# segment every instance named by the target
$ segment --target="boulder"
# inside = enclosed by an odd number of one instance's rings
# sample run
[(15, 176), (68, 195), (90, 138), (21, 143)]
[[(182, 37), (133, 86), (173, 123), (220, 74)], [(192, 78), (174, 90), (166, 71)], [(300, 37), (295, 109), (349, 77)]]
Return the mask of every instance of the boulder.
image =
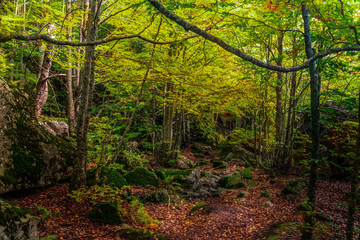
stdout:
[(296, 180), (294, 180), (287, 184), (281, 193), (286, 196), (291, 195), (296, 195), (300, 193), (303, 189), (305, 186), (305, 184), (300, 181)]
[(39, 234), (38, 227), (40, 222), (40, 218), (31, 215), (26, 213), (21, 209), (11, 202), (0, 199), (0, 239), (5, 240), (9, 240), (14, 239), (18, 240), (35, 239), (39, 239)]
[(129, 240), (169, 240), (174, 239), (173, 237), (163, 234), (155, 232), (150, 231), (146, 229), (144, 229), (134, 228), (127, 225), (126, 225), (121, 228), (117, 230), (116, 229), (116, 234), (120, 237)]
[(261, 205), (261, 206), (266, 207), (273, 207), (274, 205), (271, 201), (267, 201), (262, 204)]
[(119, 212), (120, 209), (119, 204), (117, 201), (106, 200), (104, 201), (99, 203), (95, 205), (91, 211), (88, 214), (89, 217), (94, 220), (102, 223), (109, 224), (113, 225), (120, 224), (123, 222)]
[(235, 189), (240, 188), (245, 186), (245, 184), (243, 182), (243, 178), (241, 174), (239, 173), (234, 172), (234, 173), (229, 175), (223, 176), (223, 177), (219, 179), (218, 183), (219, 187), (231, 189)]
[(144, 186), (151, 185), (157, 187), (158, 187), (159, 183), (158, 184), (158, 179), (155, 173), (148, 170), (148, 168), (139, 166), (130, 171), (125, 176), (125, 178), (128, 184), (138, 186)]
[(69, 127), (67, 123), (63, 121), (56, 121), (50, 120), (52, 121), (47, 121), (39, 122), (40, 125), (44, 127), (47, 131), (56, 136), (60, 136), (67, 137), (69, 136)]
[(177, 167), (181, 169), (184, 169), (191, 168), (195, 167), (196, 164), (191, 160), (185, 156), (179, 156), (177, 160)]
[(168, 192), (164, 189), (162, 189), (160, 190), (155, 192), (147, 195), (145, 196), (144, 201), (148, 202), (159, 203), (168, 203), (169, 201), (169, 196)]
[(224, 159), (224, 161), (230, 162), (231, 161), (235, 161), (247, 167), (254, 167), (256, 164), (255, 157), (254, 153), (248, 150), (244, 147), (237, 145), (230, 147), (230, 151), (228, 150), (222, 154)]
[(6, 82), (0, 79), (0, 194), (15, 190), (20, 190), (35, 187), (39, 187), (48, 185), (57, 182), (63, 174), (70, 161), (74, 156), (75, 150), (74, 144), (61, 138), (52, 135), (39, 125), (33, 113), (33, 109), (29, 104), (30, 101), (26, 98), (25, 94), (15, 89), (10, 88)]
[[(99, 176), (99, 180), (101, 184), (105, 184), (120, 188), (126, 185), (127, 185), (127, 183), (124, 177), (122, 177), (118, 171), (105, 166), (102, 166), (100, 170)], [(97, 184), (95, 181), (95, 174), (97, 170), (97, 168), (96, 167), (89, 169), (87, 172), (87, 181), (88, 185), (92, 185)]]

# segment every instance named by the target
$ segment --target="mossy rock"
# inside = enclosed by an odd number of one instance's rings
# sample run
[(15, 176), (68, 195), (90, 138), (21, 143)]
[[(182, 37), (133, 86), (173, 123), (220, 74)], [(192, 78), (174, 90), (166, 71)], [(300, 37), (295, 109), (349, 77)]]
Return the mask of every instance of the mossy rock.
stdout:
[(164, 203), (168, 203), (169, 201), (169, 196), (165, 189), (163, 189), (158, 191), (157, 191), (153, 193), (146, 195), (144, 199), (145, 202)]
[(94, 220), (100, 222), (113, 225), (120, 224), (123, 222), (121, 217), (119, 213), (120, 208), (119, 207), (119, 203), (116, 201), (105, 200), (105, 201), (99, 203), (95, 205), (91, 211), (88, 214), (89, 217)]
[(288, 184), (286, 186), (283, 190), (282, 193), (282, 195), (288, 196), (289, 195), (296, 195), (300, 193), (303, 189), (305, 187), (304, 183), (301, 182), (297, 180), (293, 180)]
[(233, 174), (224, 176), (223, 177), (219, 179), (218, 184), (221, 188), (222, 187), (230, 189), (234, 189), (244, 187), (245, 185), (242, 180), (242, 176), (240, 174), (234, 173)]
[(193, 206), (189, 213), (191, 215), (205, 214), (209, 214), (211, 212), (211, 208), (208, 203), (202, 202), (200, 203), (198, 203)]
[(125, 176), (125, 178), (128, 184), (138, 186), (144, 186), (151, 185), (157, 187), (158, 187), (159, 183), (158, 184), (158, 179), (155, 173), (150, 171), (147, 168), (139, 166), (130, 171)]
[(10, 222), (15, 221), (19, 221), (21, 217), (23, 217), (25, 214), (23, 210), (21, 208), (17, 207), (15, 203), (2, 199), (0, 199), (0, 225), (4, 226)]
[(270, 191), (268, 190), (266, 190), (261, 193), (261, 197), (268, 197), (266, 198), (270, 197)]
[(242, 190), (241, 190), (237, 196), (237, 198), (242, 198), (246, 197), (249, 193), (249, 192)]
[(210, 162), (212, 163), (214, 168), (219, 169), (226, 168), (226, 166), (224, 162), (218, 159), (212, 159)]
[[(126, 179), (120, 175), (120, 174), (116, 169), (112, 169), (108, 167), (104, 166), (105, 167), (101, 167), (100, 174), (100, 183), (105, 183), (105, 184), (120, 188), (126, 185), (127, 185)], [(95, 167), (88, 170), (87, 171), (87, 179), (88, 185), (94, 185), (95, 183), (95, 173), (97, 169), (96, 167)]]
[(145, 229), (141, 229), (135, 228), (128, 226), (123, 227), (123, 228), (116, 230), (117, 235), (128, 240), (170, 240), (174, 239), (174, 238), (167, 235), (150, 231)]
[(197, 166), (201, 166), (206, 165), (209, 163), (209, 160), (205, 159), (206, 158), (202, 158), (197, 162)]

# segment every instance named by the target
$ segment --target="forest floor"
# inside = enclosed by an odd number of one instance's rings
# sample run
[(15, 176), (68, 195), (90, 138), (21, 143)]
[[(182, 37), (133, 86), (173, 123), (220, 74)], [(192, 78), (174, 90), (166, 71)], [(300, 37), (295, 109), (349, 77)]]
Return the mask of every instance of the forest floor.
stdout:
[[(124, 221), (127, 225), (166, 234), (180, 240), (194, 239), (207, 239), (211, 240), (230, 239), (300, 239), (301, 224), (303, 220), (304, 214), (300, 203), (306, 198), (306, 188), (296, 196), (286, 197), (280, 193), (290, 181), (303, 177), (295, 174), (278, 175), (271, 184), (267, 171), (256, 169), (252, 171), (253, 178), (247, 182), (244, 188), (229, 190), (216, 197), (181, 199), (171, 199), (170, 203), (144, 203), (145, 211), (158, 222), (150, 224), (146, 227), (135, 220), (129, 207), (125, 200), (121, 206), (125, 209), (122, 213)], [(38, 210), (43, 219), (40, 228), (40, 237), (55, 236), (57, 240), (66, 239), (86, 239), (99, 240), (122, 239), (114, 232), (122, 226), (102, 224), (91, 220), (87, 214), (94, 206), (89, 199), (84, 199), (80, 202), (71, 197), (67, 184), (62, 184), (45, 189), (29, 195), (25, 195), (12, 199), (20, 206)], [(320, 239), (345, 239), (345, 234), (347, 211), (346, 203), (347, 199), (346, 194), (350, 189), (349, 183), (344, 181), (331, 181), (319, 180), (317, 187), (317, 208), (316, 221), (317, 225), (315, 235)], [(149, 188), (130, 187), (131, 194), (140, 196), (156, 190)], [(208, 203), (208, 211), (191, 214), (191, 209), (198, 203)], [(223, 175), (235, 171), (238, 167), (229, 165)], [(358, 210), (355, 225), (360, 229), (360, 214)], [(192, 160), (191, 154), (187, 148), (185, 155)], [(248, 192), (245, 196), (239, 198), (239, 192)], [(271, 202), (270, 206), (262, 206), (267, 201)], [(214, 172), (219, 171), (213, 168)], [(210, 154), (210, 158), (214, 155)]]
[[(265, 239), (277, 233), (278, 238), (271, 239), (299, 239), (299, 231), (303, 216), (300, 210), (299, 203), (306, 196), (305, 189), (295, 198), (287, 199), (279, 194), (289, 180), (293, 179), (297, 176), (285, 175), (276, 177), (276, 183), (270, 185), (267, 174), (262, 170), (253, 170), (254, 179), (258, 184), (245, 190), (250, 193), (242, 199), (237, 197), (241, 189), (229, 191), (220, 196), (203, 199), (177, 200), (177, 204), (161, 203), (146, 203), (145, 208), (151, 217), (158, 220), (160, 224), (151, 224), (147, 228), (151, 230), (167, 234), (177, 239)], [(18, 198), (14, 201), (20, 206), (34, 208), (39, 206), (47, 210), (42, 213), (45, 218), (40, 227), (41, 236), (55, 235), (59, 239), (122, 239), (113, 232), (121, 226), (113, 226), (94, 222), (86, 215), (93, 206), (87, 201), (78, 202), (68, 196), (68, 185), (58, 185), (28, 196)], [(344, 239), (347, 209), (345, 205), (346, 199), (346, 194), (349, 190), (349, 183), (343, 182), (319, 181), (317, 196), (318, 224), (316, 234), (323, 239)], [(210, 213), (193, 215), (189, 214), (192, 207), (198, 202), (207, 202), (210, 207)], [(271, 201), (274, 205), (270, 207), (260, 206), (267, 201)], [(266, 189), (271, 195), (267, 197), (260, 196)], [(134, 188), (134, 192), (148, 191), (148, 189)], [(129, 225), (140, 227), (137, 223), (127, 220)], [(360, 215), (357, 215), (357, 226), (360, 227)]]

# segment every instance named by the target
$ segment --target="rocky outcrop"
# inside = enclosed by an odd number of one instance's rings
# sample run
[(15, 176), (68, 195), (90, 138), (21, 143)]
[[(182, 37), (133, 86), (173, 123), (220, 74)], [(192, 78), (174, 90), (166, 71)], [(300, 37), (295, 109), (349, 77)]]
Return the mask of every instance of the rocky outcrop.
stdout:
[(39, 234), (38, 227), (40, 220), (38, 217), (27, 214), (13, 203), (0, 199), (0, 239), (5, 240), (15, 239), (19, 240), (34, 239), (39, 239)]
[(52, 135), (47, 132), (39, 125), (34, 116), (33, 110), (24, 94), (15, 89), (10, 88), (6, 82), (0, 79), (0, 195), (13, 190), (17, 190), (48, 185), (59, 180), (67, 164), (67, 159), (71, 159), (74, 155), (74, 146), (70, 142)]

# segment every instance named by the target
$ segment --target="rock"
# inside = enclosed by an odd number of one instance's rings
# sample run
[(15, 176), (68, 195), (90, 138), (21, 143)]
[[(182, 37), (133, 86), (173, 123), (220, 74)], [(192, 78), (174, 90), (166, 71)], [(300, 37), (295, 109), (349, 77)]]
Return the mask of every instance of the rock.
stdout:
[(224, 161), (229, 162), (233, 160), (235, 160), (242, 163), (247, 167), (254, 167), (256, 164), (255, 157), (254, 153), (253, 153), (250, 151), (241, 146), (236, 145), (231, 147), (231, 150), (222, 154), (224, 159)]
[[(128, 184), (125, 179), (125, 178), (121, 176), (119, 172), (115, 169), (112, 169), (108, 167), (104, 166), (105, 167), (101, 167), (99, 179), (101, 184), (105, 184), (120, 188)], [(96, 184), (95, 181), (95, 173), (98, 169), (95, 167), (90, 169), (87, 172), (87, 181), (88, 185), (92, 185)]]
[(224, 176), (218, 181), (218, 185), (221, 187), (230, 189), (234, 189), (244, 187), (245, 185), (242, 180), (243, 180), (242, 175), (239, 173), (234, 172), (236, 173), (232, 173), (234, 174)]
[(150, 231), (145, 229), (140, 229), (131, 227), (127, 225), (125, 225), (125, 226), (117, 230), (116, 231), (117, 235), (128, 240), (168, 240), (175, 239), (167, 235)]
[(177, 167), (181, 169), (184, 169), (191, 168), (195, 167), (196, 164), (191, 160), (184, 156), (179, 156), (177, 160)]
[(249, 193), (247, 191), (243, 190), (241, 190), (237, 196), (237, 198), (242, 198), (246, 197)]
[(295, 195), (300, 193), (305, 186), (304, 183), (303, 183), (299, 181), (295, 180), (293, 181), (292, 181), (287, 185), (286, 186), (281, 193), (286, 196), (291, 195)]
[(214, 168), (218, 169), (222, 169), (227, 167), (226, 166), (224, 162), (219, 159), (212, 159), (210, 162), (212, 163)]
[(198, 142), (194, 142), (191, 146), (191, 150), (193, 154), (198, 154), (203, 156), (204, 155), (209, 155), (210, 151), (212, 150), (211, 147), (203, 143)]
[(202, 203), (198, 203), (193, 206), (189, 213), (191, 215), (208, 214), (210, 213), (212, 209), (211, 209), (210, 205), (204, 202), (200, 202)]
[(69, 135), (69, 127), (67, 123), (63, 121), (45, 121), (43, 122), (39, 122), (40, 125), (44, 127), (47, 131), (56, 136), (68, 137)]
[(27, 214), (13, 203), (0, 199), (0, 239), (5, 240), (9, 240), (14, 239), (18, 240), (35, 239), (33, 240), (39, 239), (39, 234), (38, 227), (40, 222), (40, 218)]
[(91, 211), (88, 214), (89, 217), (94, 220), (100, 222), (113, 225), (120, 224), (123, 222), (121, 217), (119, 213), (120, 208), (119, 207), (119, 203), (116, 201), (105, 200), (105, 201), (99, 203), (95, 205)]
[(0, 79), (0, 194), (14, 190), (18, 190), (49, 185), (58, 181), (75, 155), (75, 144), (61, 138), (52, 135), (39, 125), (33, 113), (33, 110), (24, 94), (15, 89), (11, 89), (4, 81)]
[(165, 203), (169, 202), (169, 196), (168, 192), (164, 189), (163, 189), (156, 192), (150, 194), (146, 196), (145, 195), (144, 201), (158, 203)]
[(273, 202), (268, 201), (264, 202), (261, 206), (266, 207), (272, 207), (275, 205), (272, 203)]
[(150, 171), (147, 168), (139, 166), (137, 167), (136, 167), (125, 175), (125, 179), (127, 180), (127, 183), (131, 185), (142, 186), (152, 185), (153, 186), (158, 187), (159, 183), (158, 184), (158, 179), (155, 173)]

